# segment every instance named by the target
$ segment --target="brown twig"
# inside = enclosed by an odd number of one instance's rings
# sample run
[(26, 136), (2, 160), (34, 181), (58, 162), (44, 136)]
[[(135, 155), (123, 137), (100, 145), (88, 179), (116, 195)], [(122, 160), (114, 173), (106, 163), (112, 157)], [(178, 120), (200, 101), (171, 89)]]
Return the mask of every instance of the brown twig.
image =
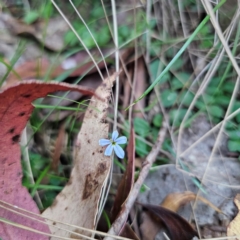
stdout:
[[(118, 217), (114, 222), (108, 232), (108, 234), (115, 235), (119, 235), (119, 234), (125, 223), (132, 207), (139, 193), (140, 189), (144, 182), (146, 178), (153, 163), (154, 163), (165, 138), (167, 130), (167, 121), (165, 120), (162, 127), (159, 132), (158, 137), (158, 138), (151, 151), (148, 155), (139, 174), (139, 176), (132, 189), (129, 195), (121, 212)], [(115, 238), (109, 237), (105, 237), (104, 240), (111, 240)]]

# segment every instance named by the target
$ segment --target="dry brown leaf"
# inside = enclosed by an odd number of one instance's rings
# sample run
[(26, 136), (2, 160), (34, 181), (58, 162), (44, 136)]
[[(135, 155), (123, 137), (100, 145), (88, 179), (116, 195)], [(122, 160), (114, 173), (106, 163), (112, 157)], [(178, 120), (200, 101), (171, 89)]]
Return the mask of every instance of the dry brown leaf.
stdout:
[(10, 32), (16, 35), (31, 35), (33, 36), (41, 43), (46, 47), (54, 51), (59, 51), (63, 49), (65, 44), (64, 43), (63, 36), (69, 28), (67, 24), (64, 20), (64, 19), (60, 17), (52, 18), (47, 22), (45, 21), (38, 21), (35, 23), (31, 25), (26, 24), (23, 22), (14, 18), (10, 15), (8, 14), (1, 14), (0, 18), (4, 21), (7, 27)]
[(156, 236), (163, 226), (159, 224), (161, 224), (161, 223), (154, 220), (152, 216), (147, 211), (143, 211), (141, 215), (141, 222), (142, 222), (140, 226), (141, 236), (142, 234), (142, 239), (147, 240), (154, 240)]
[[(240, 240), (240, 194), (237, 194), (234, 200), (235, 203), (239, 211), (238, 215), (232, 220), (227, 229), (227, 235), (228, 237), (235, 236), (237, 236), (233, 239), (235, 240)], [(234, 238), (230, 238), (232, 239)]]
[[(191, 201), (196, 199), (196, 194), (193, 193), (189, 191), (185, 191), (187, 192), (179, 193), (174, 193), (168, 194), (161, 204), (161, 206), (174, 212), (177, 212), (181, 206)], [(143, 222), (141, 225), (141, 231), (145, 240), (151, 240), (155, 238), (157, 233), (162, 229), (163, 229), (163, 224), (155, 219), (153, 215), (145, 212), (142, 217), (143, 218)], [(218, 212), (221, 213), (223, 212), (206, 199), (200, 196), (197, 199), (208, 205)]]
[[(191, 201), (196, 199), (196, 194), (192, 193), (194, 192), (187, 191), (186, 192), (178, 193), (174, 193), (168, 194), (161, 204), (161, 206), (166, 208), (172, 211), (177, 212), (181, 206)], [(216, 211), (220, 213), (222, 213), (222, 211), (206, 199), (200, 196), (198, 196), (197, 200), (199, 200), (213, 208)]]
[(120, 234), (120, 236), (130, 239), (137, 240), (139, 240), (139, 238), (128, 223), (126, 223), (123, 229)]
[[(7, 84), (12, 84), (19, 81), (20, 80), (25, 79), (38, 78), (43, 78), (49, 70), (49, 66), (53, 65), (52, 64), (48, 59), (44, 58), (39, 58), (41, 59), (30, 60), (32, 61), (27, 61), (15, 68), (15, 71), (10, 73), (7, 80)], [(80, 53), (79, 51), (78, 55), (82, 54), (82, 59), (79, 59), (79, 62), (75, 61), (74, 66), (70, 67), (67, 68), (65, 62), (71, 60), (73, 63), (73, 56), (69, 58), (64, 60), (60, 65), (52, 66), (51, 71), (49, 74), (50, 79), (51, 78), (55, 78), (62, 74), (63, 74), (67, 71), (71, 71), (69, 74), (69, 76), (73, 77), (82, 75), (88, 72), (88, 74), (94, 73), (98, 71), (97, 70), (93, 62), (89, 60), (88, 56), (83, 55), (81, 51)], [(101, 70), (104, 66), (104, 64), (102, 60), (98, 65), (98, 66)], [(15, 72), (18, 74), (19, 75), (15, 75)]]
[[(112, 85), (116, 75), (114, 75), (107, 79), (97, 88), (96, 93), (105, 100), (101, 101), (95, 97), (91, 99), (91, 102), (86, 112), (80, 132), (79, 132), (75, 146), (74, 167), (71, 174), (70, 180), (63, 190), (56, 198), (52, 206), (47, 209), (42, 215), (45, 217), (53, 219), (56, 221), (50, 228), (51, 232), (59, 236), (76, 238), (76, 235), (54, 227), (55, 226), (62, 226), (57, 222), (66, 222), (69, 224), (84, 227), (91, 229), (95, 228), (96, 223), (95, 219), (102, 187), (105, 180), (108, 174), (110, 166), (110, 157), (106, 157), (103, 152), (104, 150), (98, 143), (99, 139), (108, 137), (108, 125), (105, 121), (109, 102)], [(70, 230), (77, 233), (81, 233), (89, 236), (90, 234), (71, 227), (66, 227)]]
[[(198, 234), (186, 220), (179, 215), (170, 210), (167, 209), (161, 206), (148, 204), (141, 204), (142, 206), (148, 210), (154, 224), (156, 228), (156, 224), (160, 226), (160, 227), (163, 226), (171, 240), (179, 240), (179, 236), (181, 236), (181, 239), (187, 240), (191, 240), (194, 236), (198, 236)], [(151, 225), (151, 220), (149, 219), (148, 225)]]
[[(146, 78), (147, 74), (146, 67), (143, 57), (142, 57), (137, 60), (137, 67), (136, 78), (136, 82), (134, 90), (134, 96), (137, 100), (140, 97), (145, 90), (146, 88)], [(143, 110), (145, 107), (145, 102), (143, 98), (142, 100), (138, 101), (134, 106), (134, 117), (138, 117), (142, 118), (143, 116), (142, 112), (139, 110)]]
[(66, 138), (65, 126), (64, 124), (60, 127), (57, 138), (55, 143), (54, 150), (52, 157), (51, 169), (57, 172), (59, 163), (60, 162), (60, 158), (62, 151), (65, 147), (66, 141), (65, 142)]

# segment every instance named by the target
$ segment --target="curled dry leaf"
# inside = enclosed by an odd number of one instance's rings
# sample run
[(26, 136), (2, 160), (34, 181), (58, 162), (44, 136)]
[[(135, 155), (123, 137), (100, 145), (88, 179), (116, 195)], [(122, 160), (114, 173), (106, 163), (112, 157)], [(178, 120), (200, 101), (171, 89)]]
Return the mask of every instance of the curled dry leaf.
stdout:
[[(161, 204), (161, 207), (164, 207), (165, 209), (169, 209), (170, 211), (177, 212), (181, 206), (185, 205), (191, 201), (196, 200), (196, 196), (197, 195), (192, 192), (188, 191), (180, 193), (172, 193), (167, 195)], [(160, 230), (163, 226), (163, 224), (158, 221), (147, 213), (144, 213), (142, 217), (144, 218), (144, 220), (141, 226), (142, 233), (143, 232), (147, 230), (149, 231), (147, 239), (154, 239), (156, 235)], [(199, 200), (213, 208), (216, 212), (222, 213), (222, 211), (206, 199), (200, 196), (198, 196), (197, 200)], [(175, 216), (174, 214), (173, 217)]]
[(96, 225), (96, 215), (98, 208), (99, 200), (104, 182), (108, 174), (110, 167), (110, 157), (106, 157), (104, 154), (104, 150), (98, 143), (100, 138), (108, 138), (108, 125), (106, 122), (106, 115), (108, 110), (111, 88), (116, 76), (114, 75), (105, 80), (96, 90), (96, 94), (102, 97), (105, 101), (101, 101), (94, 97), (92, 98), (85, 115), (82, 126), (77, 138), (75, 146), (74, 165), (69, 182), (62, 191), (56, 198), (52, 206), (47, 209), (41, 216), (56, 220), (50, 227), (52, 233), (59, 236), (77, 238), (77, 234), (83, 234), (87, 236), (92, 235), (89, 232), (80, 230), (77, 227), (65, 226), (65, 229), (72, 232), (72, 233), (54, 227), (61, 227), (60, 222), (66, 222), (69, 224), (90, 229), (94, 229)]
[[(35, 213), (40, 213), (36, 205), (26, 188), (22, 187), (22, 172), (20, 158), (20, 148), (18, 143), (20, 138), (21, 133), (27, 122), (33, 109), (32, 101), (36, 99), (44, 96), (49, 93), (59, 91), (66, 91), (70, 90), (79, 91), (85, 94), (92, 95), (95, 93), (89, 89), (68, 84), (44, 83), (40, 81), (31, 80), (31, 81), (22, 82), (7, 88), (1, 89), (0, 92), (0, 145), (0, 200)], [(2, 239), (48, 239), (45, 237), (37, 234), (2, 223), (0, 223), (0, 235)], [(0, 208), (0, 217), (16, 223), (23, 224), (36, 230), (47, 232), (50, 230), (43, 224)]]
[(227, 235), (228, 237), (235, 236), (237, 237), (232, 238), (230, 239), (239, 240), (240, 238), (240, 194), (237, 194), (234, 200), (235, 203), (239, 211), (238, 215), (235, 217), (229, 225), (227, 229)]
[(178, 193), (174, 193), (168, 194), (161, 204), (161, 206), (166, 208), (174, 212), (177, 212), (181, 206), (191, 201), (196, 200), (196, 196), (198, 201), (199, 200), (213, 208), (216, 211), (220, 213), (222, 213), (222, 211), (206, 199), (200, 196), (197, 197), (193, 192), (187, 191), (186, 192)]
[(167, 234), (171, 240), (179, 240), (181, 235), (181, 240), (192, 240), (193, 237), (198, 236), (198, 234), (186, 220), (179, 215), (163, 207), (156, 205), (145, 204), (141, 204), (144, 208), (148, 209), (152, 218), (154, 222), (160, 222), (164, 226), (167, 231)]

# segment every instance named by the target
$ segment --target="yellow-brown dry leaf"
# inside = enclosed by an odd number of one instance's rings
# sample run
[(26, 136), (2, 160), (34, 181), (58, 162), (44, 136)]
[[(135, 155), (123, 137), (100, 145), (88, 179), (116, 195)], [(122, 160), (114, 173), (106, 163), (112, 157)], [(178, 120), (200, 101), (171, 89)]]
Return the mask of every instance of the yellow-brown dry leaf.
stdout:
[[(231, 221), (227, 229), (227, 236), (229, 237), (234, 236), (238, 236), (233, 239), (235, 240), (240, 240), (240, 194), (237, 194), (234, 200), (235, 203), (239, 211), (238, 215)], [(230, 238), (232, 239), (234, 238)]]
[[(181, 206), (191, 201), (196, 199), (196, 194), (192, 193), (194, 192), (187, 191), (186, 192), (180, 193), (172, 193), (167, 195), (161, 204), (161, 206), (166, 208), (172, 211), (177, 212)], [(197, 200), (199, 200), (208, 205), (216, 211), (220, 213), (222, 213), (222, 211), (206, 199), (200, 196), (198, 196)]]
[(60, 160), (61, 153), (63, 152), (63, 149), (65, 149), (67, 142), (67, 135), (65, 131), (65, 125), (62, 125), (59, 130), (58, 134), (54, 147), (54, 152), (53, 150), (52, 158), (51, 169), (57, 172)]
[[(108, 109), (111, 89), (116, 75), (113, 75), (102, 83), (96, 90), (96, 95), (101, 97), (103, 100), (92, 97), (91, 101), (85, 115), (82, 126), (77, 138), (74, 154), (74, 165), (69, 182), (62, 191), (56, 198), (52, 206), (43, 212), (42, 216), (48, 218), (53, 219), (57, 222), (49, 226), (52, 234), (64, 237), (78, 238), (75, 234), (59, 229), (55, 228), (55, 226), (62, 227), (57, 221), (66, 223), (91, 229), (95, 229), (95, 217), (97, 212), (99, 200), (103, 184), (108, 174), (110, 167), (110, 157), (105, 156), (103, 147), (99, 146), (99, 139), (104, 138), (108, 138), (108, 131), (109, 125), (105, 122)], [(92, 234), (78, 230), (73, 227), (63, 226), (73, 232), (84, 234), (89, 236)]]

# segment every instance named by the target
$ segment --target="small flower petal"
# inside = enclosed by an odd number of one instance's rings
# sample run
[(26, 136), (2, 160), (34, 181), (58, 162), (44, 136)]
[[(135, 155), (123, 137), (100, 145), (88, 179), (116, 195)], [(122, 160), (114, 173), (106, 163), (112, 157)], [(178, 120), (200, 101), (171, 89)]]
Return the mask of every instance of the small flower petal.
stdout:
[(115, 130), (112, 134), (112, 139), (115, 143), (115, 141), (117, 138), (119, 134), (117, 130)]
[(106, 156), (111, 156), (113, 150), (113, 146), (111, 143), (106, 149), (104, 153)]
[(100, 139), (99, 142), (100, 147), (101, 146), (105, 146), (111, 144), (111, 141), (107, 139)]
[(118, 144), (125, 144), (127, 142), (127, 138), (124, 136), (118, 138), (114, 141)]
[(114, 151), (119, 158), (122, 159), (124, 158), (125, 153), (121, 147), (117, 144), (113, 146)]

